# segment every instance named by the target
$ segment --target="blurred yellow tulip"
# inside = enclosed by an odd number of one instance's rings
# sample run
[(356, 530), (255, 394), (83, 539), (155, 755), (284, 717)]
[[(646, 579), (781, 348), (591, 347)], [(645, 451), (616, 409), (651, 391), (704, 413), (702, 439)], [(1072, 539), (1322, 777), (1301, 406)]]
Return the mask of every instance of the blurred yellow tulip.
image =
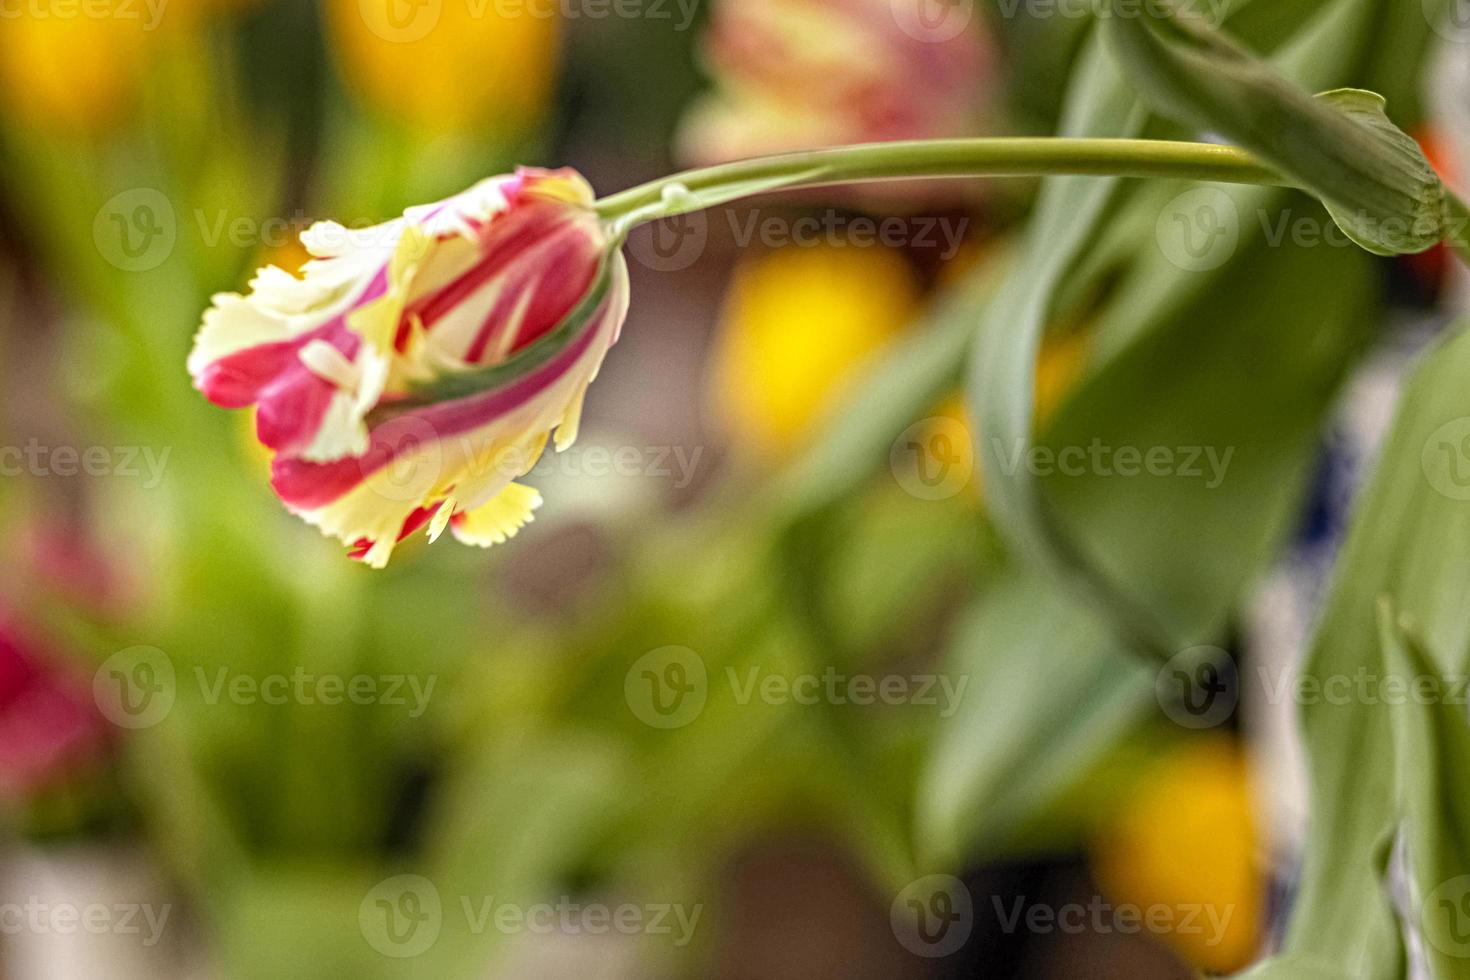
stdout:
[(1081, 376), (1086, 363), (1089, 335), (1085, 330), (1055, 334), (1047, 334), (1038, 361), (1035, 379), (1035, 411), (1037, 428), (1044, 427)]
[(789, 246), (742, 263), (733, 279), (714, 365), (713, 392), (716, 412), (736, 445), (758, 456), (778, 457), (792, 450), (808, 435), (824, 410), (829, 408), (856, 367), (913, 318), (918, 304), (918, 290), (912, 270), (899, 252), (877, 247), (863, 248), (826, 244), (812, 247)]
[(1151, 766), (1121, 810), (1095, 841), (1093, 864), (1099, 883), (1113, 906), (1133, 905), (1170, 927), (1150, 929), (1196, 967), (1217, 972), (1233, 972), (1250, 963), (1260, 947), (1267, 883), (1261, 866), (1246, 757), (1233, 739), (1225, 736), (1208, 736), (1189, 741)]
[(479, 125), (518, 127), (527, 124), (544, 110), (551, 93), (557, 70), (560, 24), (555, 4), (539, 0), (474, 3), (469, 0), (326, 0), (328, 25), (344, 78), (356, 94), (387, 116), (411, 127), (432, 132), (460, 132)]
[(162, 37), (170, 16), (163, 0), (27, 0), (6, 10), (0, 21), (0, 104), (7, 115), (32, 128), (61, 135), (74, 136), (104, 132), (126, 121), (138, 97), (143, 70)]

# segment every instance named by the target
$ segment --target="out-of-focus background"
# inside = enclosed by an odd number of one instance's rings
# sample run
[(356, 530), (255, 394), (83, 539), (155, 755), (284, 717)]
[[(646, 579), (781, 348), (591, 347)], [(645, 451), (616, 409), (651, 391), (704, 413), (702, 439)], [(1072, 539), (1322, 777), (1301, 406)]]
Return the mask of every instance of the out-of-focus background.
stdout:
[[(1053, 133), (1090, 29), (1084, 5), (891, 3), (886, 0), (0, 0), (0, 767), (0, 976), (20, 978), (492, 977), (497, 978), (1180, 978), (1247, 965), (1278, 930), (1300, 847), (1302, 778), (1283, 699), (1243, 711), (1233, 678), (1179, 665), (1156, 674), (1007, 551), (992, 525), (961, 387), (969, 310), (1013, 274), (1035, 181), (928, 183), (767, 199), (638, 231), (630, 242), (633, 314), (590, 397), (581, 442), (531, 475), (548, 503), (516, 540), (487, 552), (408, 540), (385, 572), (367, 570), (278, 505), (247, 413), (217, 411), (191, 390), (183, 359), (211, 293), (241, 289), (256, 266), (305, 262), (298, 234), (317, 219), (374, 223), (520, 164), (578, 167), (603, 194), (691, 165), (806, 146), (903, 137)], [(1225, 253), (1214, 251), (1217, 211), (1170, 183), (1114, 224), (1102, 271), (1048, 331), (1037, 378), (1038, 418), (1082, 434), (1090, 419), (1221, 406), (1212, 441), (1111, 443), (1056, 493), (1075, 502), (1136, 494), (1119, 449), (1167, 451), (1167, 472), (1139, 479), (1218, 490), (1234, 472), (1270, 501), (1230, 523), (1203, 504), (1184, 518), (1216, 522), (1218, 550), (1160, 562), (1177, 581), (1245, 583), (1213, 613), (1226, 662), (1264, 671), (1299, 654), (1356, 481), (1383, 428), (1406, 356), (1434, 332), (1453, 288), (1443, 254), (1390, 264), (1322, 243), (1322, 216), (1303, 197), (1244, 210)], [(1409, 30), (1393, 106), (1448, 166), (1466, 130), (1432, 112), (1434, 80), (1465, 48), (1424, 24)], [(1275, 322), (1303, 292), (1341, 294), (1340, 324), (1293, 348)], [(1158, 511), (1125, 515), (1077, 504), (1104, 548), (1127, 553)], [(1239, 317), (1248, 344), (1203, 339), (1212, 316)], [(1149, 375), (1197, 354), (1214, 374)], [(1165, 280), (1178, 288), (1164, 308), (1138, 298)]]

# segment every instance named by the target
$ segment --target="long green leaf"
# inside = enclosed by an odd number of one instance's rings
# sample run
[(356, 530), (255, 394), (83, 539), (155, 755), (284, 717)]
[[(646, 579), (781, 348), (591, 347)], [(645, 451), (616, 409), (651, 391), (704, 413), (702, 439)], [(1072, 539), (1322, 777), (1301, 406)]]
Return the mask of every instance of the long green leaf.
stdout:
[(1380, 602), (1380, 633), (1391, 677), (1398, 677), (1401, 683), (1385, 695), (1395, 737), (1400, 804), (1402, 808), (1410, 874), (1417, 887), (1410, 890), (1419, 904), (1411, 919), (1423, 938), (1422, 950), (1436, 980), (1454, 980), (1470, 970), (1470, 901), (1470, 790), (1464, 779), (1470, 771), (1470, 725), (1457, 680), (1447, 678), (1425, 649), (1412, 624), (1397, 616), (1389, 598)]
[[(1470, 414), (1470, 334), (1460, 334), (1429, 353), (1408, 383), (1393, 430), (1355, 520), (1301, 681), (1322, 685), (1333, 678), (1384, 677), (1388, 669), (1379, 639), (1378, 603), (1390, 595), (1401, 615), (1411, 618), (1429, 651), (1470, 649), (1470, 563), (1465, 562), (1462, 542), (1470, 538), (1470, 499), (1464, 492), (1467, 459), (1462, 452)], [(1356, 699), (1309, 699), (1301, 710), (1312, 771), (1312, 823), (1302, 880), (1286, 951), (1332, 963), (1346, 977), (1373, 980), (1402, 976), (1404, 965), (1398, 926), (1382, 880), (1383, 846), (1397, 834), (1396, 768), (1421, 762), (1395, 759), (1391, 719), (1382, 704)], [(1456, 665), (1439, 665), (1448, 674)]]

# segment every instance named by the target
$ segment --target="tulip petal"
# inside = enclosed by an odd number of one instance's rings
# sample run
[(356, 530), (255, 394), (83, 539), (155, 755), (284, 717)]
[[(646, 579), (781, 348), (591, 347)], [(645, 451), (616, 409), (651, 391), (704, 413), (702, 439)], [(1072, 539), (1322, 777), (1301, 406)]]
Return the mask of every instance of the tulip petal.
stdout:
[(511, 483), (490, 501), (473, 510), (456, 513), (450, 520), (450, 527), (456, 539), (465, 544), (484, 548), (503, 543), (516, 535), (520, 528), (534, 519), (534, 511), (542, 505), (543, 500), (539, 492), (532, 488), (518, 483)]

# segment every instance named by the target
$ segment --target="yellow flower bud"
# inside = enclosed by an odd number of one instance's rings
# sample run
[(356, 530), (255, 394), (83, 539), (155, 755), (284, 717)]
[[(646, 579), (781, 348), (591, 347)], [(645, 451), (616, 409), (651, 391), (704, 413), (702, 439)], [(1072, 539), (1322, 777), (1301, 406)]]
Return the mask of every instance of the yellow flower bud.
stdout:
[(168, 8), (118, 0), (91, 0), (87, 5), (51, 3), (47, 0), (29, 0), (15, 15), (0, 21), (0, 102), (6, 114), (29, 128), (69, 136), (101, 133), (125, 121), (136, 102), (141, 77), (151, 54), (156, 50)]
[(1167, 755), (1146, 772), (1128, 802), (1097, 840), (1092, 862), (1099, 882), (1114, 908), (1126, 904), (1156, 913), (1156, 921), (1173, 927), (1155, 929), (1156, 935), (1196, 967), (1232, 974), (1254, 958), (1261, 940), (1266, 884), (1259, 857), (1246, 758), (1232, 739), (1220, 735), (1194, 740)]
[(731, 437), (742, 449), (767, 457), (781, 456), (797, 446), (836, 399), (855, 368), (912, 319), (918, 303), (918, 291), (912, 271), (900, 253), (880, 247), (863, 248), (824, 244), (812, 247), (789, 246), (743, 263), (737, 270), (727, 303), (722, 338), (714, 366), (715, 409)]
[(327, 0), (327, 20), (342, 74), (355, 93), (387, 117), (412, 127), (433, 132), (454, 132), (485, 125), (514, 128), (526, 125), (544, 110), (550, 96), (557, 69), (560, 25), (554, 4), (536, 0), (505, 4), (426, 0)]

